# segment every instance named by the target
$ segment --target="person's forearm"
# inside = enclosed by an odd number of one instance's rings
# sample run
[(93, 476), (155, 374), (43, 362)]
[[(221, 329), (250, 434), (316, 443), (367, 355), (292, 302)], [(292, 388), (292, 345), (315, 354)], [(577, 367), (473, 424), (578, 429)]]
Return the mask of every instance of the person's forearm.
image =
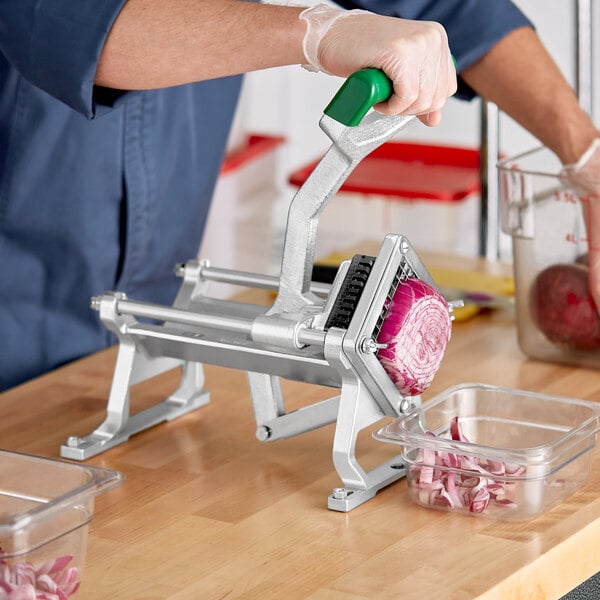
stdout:
[(566, 164), (577, 161), (598, 133), (590, 119), (581, 109), (575, 94), (540, 41), (536, 33), (531, 28), (522, 28), (512, 32), (495, 45), (484, 57), (461, 73), (462, 78), (483, 97), (497, 104), (504, 112), (512, 117), (558, 155), (562, 162)]
[(252, 3), (236, 0), (128, 0), (113, 24), (100, 57), (95, 80), (95, 84), (118, 89), (147, 89), (160, 88), (272, 67), (304, 63), (302, 40), (307, 27), (298, 17), (303, 8)]
[(456, 92), (456, 75), (445, 30), (438, 23), (413, 21), (376, 15), (367, 11), (336, 9), (328, 5), (318, 4), (309, 8), (250, 3), (238, 0), (128, 0), (112, 26), (99, 59), (95, 83), (106, 87), (129, 90), (167, 87), (273, 67), (308, 63), (312, 69), (343, 77), (367, 67), (383, 70), (391, 81), (391, 96), (374, 107), (383, 114), (414, 114), (428, 125), (438, 124), (445, 100)]

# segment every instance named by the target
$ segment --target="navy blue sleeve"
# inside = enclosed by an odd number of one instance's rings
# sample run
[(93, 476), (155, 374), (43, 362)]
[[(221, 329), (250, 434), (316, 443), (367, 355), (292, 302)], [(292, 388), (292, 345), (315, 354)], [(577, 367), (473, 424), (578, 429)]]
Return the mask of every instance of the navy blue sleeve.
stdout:
[[(509, 0), (335, 0), (338, 4), (347, 8), (360, 8), (381, 14), (409, 19), (436, 21), (444, 26), (448, 34), (450, 48), (457, 62), (458, 73), (470, 66), (487, 53), (489, 49), (509, 33), (518, 28), (533, 25), (521, 11)], [(459, 77), (459, 89), (456, 95), (465, 99), (471, 98), (476, 94)]]
[(17, 71), (31, 83), (68, 105), (88, 118), (93, 118), (114, 105), (122, 92), (94, 87), (94, 81), (98, 60), (109, 30), (126, 0), (0, 0), (0, 50)]

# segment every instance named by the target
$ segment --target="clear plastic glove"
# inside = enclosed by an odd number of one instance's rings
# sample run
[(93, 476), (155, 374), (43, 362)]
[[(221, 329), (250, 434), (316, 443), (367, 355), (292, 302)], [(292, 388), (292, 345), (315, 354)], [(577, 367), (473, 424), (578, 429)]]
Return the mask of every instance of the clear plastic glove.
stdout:
[(590, 275), (590, 292), (600, 313), (600, 137), (593, 142), (576, 164), (565, 165), (561, 173), (561, 179), (577, 193), (583, 206), (588, 238), (588, 260)]
[(321, 71), (341, 77), (348, 77), (354, 72), (363, 68), (371, 67), (383, 70), (393, 83), (394, 93), (389, 100), (376, 106), (376, 110), (385, 114), (417, 115), (426, 125), (437, 125), (441, 118), (441, 109), (449, 96), (455, 93), (457, 84), (455, 68), (449, 48), (446, 32), (437, 22), (414, 21), (382, 16), (363, 10), (342, 10), (321, 4), (304, 10), (299, 17), (307, 21), (307, 30), (304, 37), (303, 47), (309, 70)]

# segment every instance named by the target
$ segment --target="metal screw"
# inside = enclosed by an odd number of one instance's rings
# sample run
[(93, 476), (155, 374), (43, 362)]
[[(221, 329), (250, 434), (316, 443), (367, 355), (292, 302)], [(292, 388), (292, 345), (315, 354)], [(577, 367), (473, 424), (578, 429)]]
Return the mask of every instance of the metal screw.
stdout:
[(67, 438), (66, 445), (69, 447), (78, 447), (81, 441), (79, 437), (77, 436), (70, 436)]
[(344, 488), (334, 488), (332, 492), (332, 498), (342, 500), (347, 498), (349, 494), (349, 491)]
[(100, 309), (101, 301), (101, 297), (99, 296), (95, 296), (91, 298), (90, 302), (90, 306), (92, 310), (99, 311)]
[(372, 354), (378, 351), (376, 350), (387, 348), (388, 344), (381, 344), (377, 343), (374, 339), (365, 337), (361, 342), (360, 347), (361, 352), (367, 354)]
[(268, 427), (264, 426), (259, 426), (256, 431), (256, 435), (257, 439), (261, 441), (265, 441), (269, 439), (271, 435), (271, 431)]
[(400, 244), (400, 251), (404, 254), (406, 254), (409, 250), (409, 246), (408, 242), (404, 239), (403, 239)]
[(403, 414), (409, 411), (412, 406), (412, 403), (409, 398), (404, 397), (400, 402), (399, 405), (399, 412)]

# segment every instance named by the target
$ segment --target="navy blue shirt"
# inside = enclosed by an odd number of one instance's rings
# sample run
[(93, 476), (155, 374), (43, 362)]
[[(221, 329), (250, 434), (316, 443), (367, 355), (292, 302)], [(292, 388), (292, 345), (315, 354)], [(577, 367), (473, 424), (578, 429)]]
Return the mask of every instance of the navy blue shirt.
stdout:
[[(140, 300), (172, 303), (179, 282), (173, 275), (174, 264), (196, 256), (236, 105), (241, 79), (232, 77), (147, 92), (127, 92), (96, 87), (93, 82), (99, 56), (107, 34), (125, 0), (0, 0), (0, 391), (105, 346), (113, 341), (88, 304), (91, 296), (116, 288)], [(507, 0), (395, 0), (366, 0), (359, 6), (375, 12), (439, 21), (447, 28), (459, 70), (478, 60), (500, 37), (529, 21)]]

